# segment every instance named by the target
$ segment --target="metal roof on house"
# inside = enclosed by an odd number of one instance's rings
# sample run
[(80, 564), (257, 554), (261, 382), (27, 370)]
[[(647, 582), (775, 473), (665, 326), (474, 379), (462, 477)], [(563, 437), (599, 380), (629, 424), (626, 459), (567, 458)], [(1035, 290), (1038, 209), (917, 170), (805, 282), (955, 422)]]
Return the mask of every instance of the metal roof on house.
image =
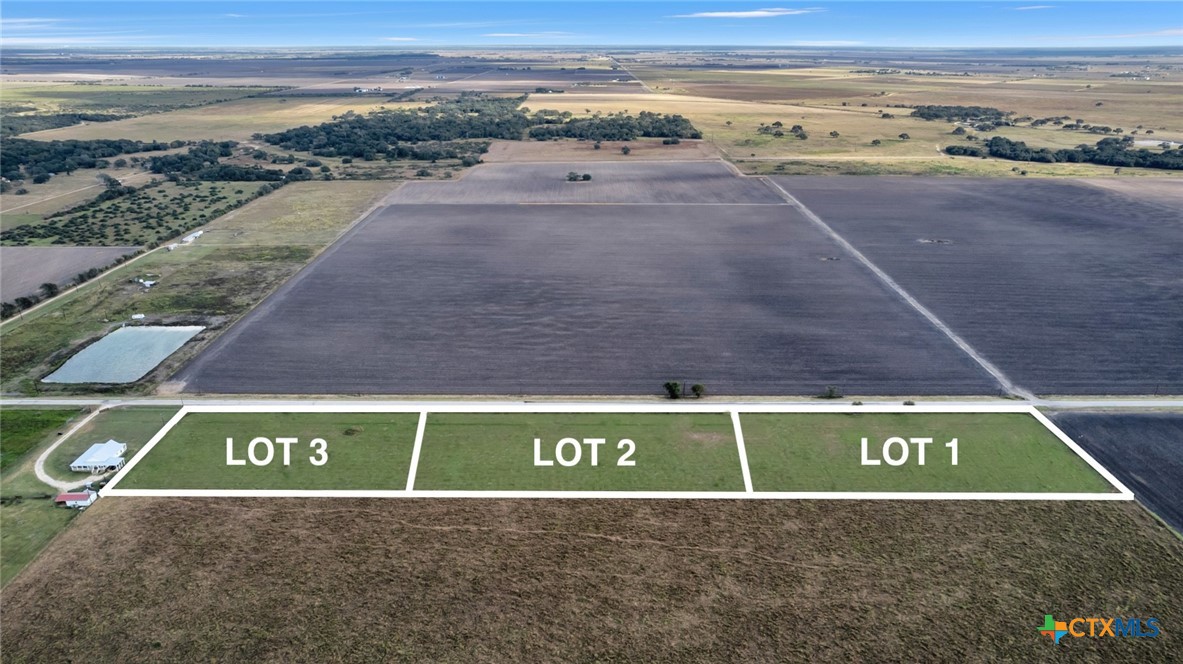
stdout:
[(106, 463), (122, 456), (126, 449), (126, 445), (114, 440), (108, 440), (107, 442), (94, 444), (70, 465), (74, 466), (110, 465)]

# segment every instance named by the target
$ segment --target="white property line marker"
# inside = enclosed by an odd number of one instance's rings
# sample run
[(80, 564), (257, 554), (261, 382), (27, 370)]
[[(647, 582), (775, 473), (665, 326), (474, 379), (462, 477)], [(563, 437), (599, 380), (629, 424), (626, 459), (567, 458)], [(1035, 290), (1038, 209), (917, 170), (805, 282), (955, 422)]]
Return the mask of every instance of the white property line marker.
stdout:
[(428, 413), (422, 410), (419, 417), (413, 451), (408, 473), (406, 488), (407, 493), (413, 491), (421, 450)]
[(751, 478), (739, 414), (736, 410), (732, 410), (730, 414), (733, 423), (735, 439), (736, 439), (742, 474), (746, 493), (753, 493), (753, 486)]
[(189, 411), (189, 407), (183, 406), (148, 442), (99, 492), (100, 496), (112, 495), (111, 491), (152, 449)]
[[(431, 403), (426, 411), (420, 403), (403, 405), (319, 402), (296, 405), (188, 405), (181, 408), (100, 492), (100, 496), (211, 497), (470, 498), (511, 499), (611, 499), (852, 500), (1133, 501), (1134, 494), (1031, 404), (942, 405), (846, 404), (687, 404), (576, 402), (542, 403), (461, 402)], [(1031, 415), (1111, 484), (1117, 492), (1061, 493), (1027, 492), (818, 492), (755, 492), (752, 487), (739, 419), (742, 413), (1007, 413)], [(418, 490), (413, 487), (428, 412), (489, 413), (724, 413), (732, 415), (745, 483), (745, 491), (680, 491)], [(188, 413), (343, 413), (419, 413), (420, 417), (406, 490), (202, 489), (120, 489), (116, 486)]]
[(1005, 391), (1033, 402), (1036, 397), (1029, 391), (1017, 385), (997, 367), (974, 349), (970, 344), (909, 293), (905, 289), (838, 233), (816, 214), (781, 186), (768, 178), (764, 181), (776, 189), (790, 205), (794, 207), (855, 259), (866, 267), (885, 285), (898, 295), (910, 306), (927, 320), (996, 380)]

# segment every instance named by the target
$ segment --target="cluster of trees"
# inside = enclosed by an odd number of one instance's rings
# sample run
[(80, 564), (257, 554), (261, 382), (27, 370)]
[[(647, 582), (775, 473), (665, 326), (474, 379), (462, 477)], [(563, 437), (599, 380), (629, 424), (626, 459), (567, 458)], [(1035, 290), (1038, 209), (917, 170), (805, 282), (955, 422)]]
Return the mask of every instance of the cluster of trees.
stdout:
[[(309, 152), (316, 156), (376, 159), (378, 155), (393, 156), (397, 159), (448, 158), (470, 154), (482, 146), (467, 147), (455, 142), (470, 139), (488, 139), (495, 138), (519, 140), (532, 121), (518, 106), (525, 97), (510, 99), (486, 97), (475, 93), (465, 93), (456, 99), (421, 108), (376, 111), (364, 116), (350, 112), (330, 122), (312, 127), (304, 126), (277, 133), (255, 136), (271, 144), (288, 150)], [(435, 143), (430, 146), (418, 146), (424, 142)]]
[(971, 146), (953, 145), (945, 148), (946, 154), (981, 157), (988, 156), (1010, 160), (1049, 163), (1065, 162), (1088, 163), (1118, 167), (1138, 167), (1177, 170), (1183, 170), (1183, 149), (1165, 150), (1157, 153), (1146, 149), (1130, 149), (1134, 142), (1132, 138), (1105, 138), (1092, 146), (1083, 144), (1071, 149), (1031, 148), (1021, 141), (1013, 141), (1004, 137), (997, 136), (992, 138), (982, 146)]
[(927, 120), (936, 120), (992, 123), (996, 126), (1001, 126), (1009, 123), (1008, 119), (1013, 113), (990, 107), (945, 105), (923, 105), (915, 107), (912, 116)]
[[(780, 121), (776, 121), (768, 125), (761, 124), (756, 133), (771, 135), (778, 138), (786, 135), (786, 131), (783, 128), (784, 124)], [(790, 127), (787, 133), (792, 135), (799, 139), (804, 140), (808, 138), (808, 134), (804, 129), (802, 125), (797, 124)]]
[[(677, 399), (687, 397), (687, 392), (683, 383), (676, 381), (668, 381), (663, 384), (663, 388), (670, 399)], [(689, 392), (696, 398), (702, 398), (706, 393), (705, 385), (696, 383), (691, 386)]]
[(71, 173), (77, 169), (104, 167), (108, 165), (107, 160), (117, 155), (148, 151), (161, 151), (173, 147), (180, 147), (184, 142), (174, 145), (152, 141), (148, 143), (124, 139), (114, 140), (86, 140), (40, 141), (18, 138), (12, 138), (4, 140), (4, 148), (0, 153), (0, 176), (11, 181), (29, 179), (38, 184), (47, 181), (56, 173)]
[(0, 233), (0, 240), (3, 244), (21, 246), (47, 242), (54, 245), (95, 246), (153, 246), (201, 225), (281, 186), (283, 181), (263, 184), (250, 194), (243, 188), (231, 190), (233, 185), (202, 183), (181, 180), (176, 186), (155, 182), (115, 200), (89, 203), (63, 215), (51, 217), (37, 224), (25, 224)]
[(295, 174), (295, 179), (301, 179), (294, 168), (289, 173), (276, 169), (265, 169), (257, 165), (243, 166), (219, 163), (220, 158), (232, 156), (237, 143), (233, 141), (214, 142), (210, 141), (202, 141), (183, 154), (180, 153), (156, 156), (149, 161), (148, 168), (151, 172), (164, 175), (174, 180), (181, 179), (189, 179), (213, 181), (283, 181), (291, 174)]
[(572, 138), (595, 141), (630, 140), (640, 137), (652, 137), (668, 139), (701, 138), (701, 134), (683, 116), (642, 112), (636, 116), (620, 113), (575, 119), (571, 113), (543, 110), (533, 114), (519, 106), (526, 98), (492, 98), (479, 93), (463, 93), (456, 99), (438, 101), (435, 105), (418, 108), (378, 111), (362, 116), (351, 112), (321, 125), (299, 127), (282, 132), (255, 136), (260, 140), (287, 150), (305, 152), (318, 156), (347, 158), (434, 161), (442, 159), (459, 159), (466, 165), (475, 164), (488, 147), (488, 139), (521, 140), (527, 136), (537, 140)]
[(567, 173), (566, 180), (570, 182), (588, 181), (592, 181), (592, 175), (589, 173), (585, 173), (581, 174), (573, 171)]
[(536, 140), (571, 138), (596, 141), (613, 141), (632, 140), (639, 137), (691, 139), (701, 138), (701, 133), (683, 116), (676, 114), (663, 114), (643, 111), (634, 117), (624, 112), (581, 118), (564, 117), (564, 115), (536, 114), (533, 119), (539, 123), (529, 129), (529, 137)]

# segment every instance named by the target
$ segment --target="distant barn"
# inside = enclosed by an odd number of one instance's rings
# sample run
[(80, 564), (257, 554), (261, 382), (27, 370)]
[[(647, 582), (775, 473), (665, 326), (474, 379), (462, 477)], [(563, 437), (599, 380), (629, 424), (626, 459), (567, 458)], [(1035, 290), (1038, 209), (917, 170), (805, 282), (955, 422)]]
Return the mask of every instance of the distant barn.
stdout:
[(63, 493), (59, 495), (54, 499), (55, 505), (63, 505), (66, 507), (80, 509), (87, 507), (96, 501), (99, 493), (91, 491), (85, 491), (83, 492), (73, 492)]

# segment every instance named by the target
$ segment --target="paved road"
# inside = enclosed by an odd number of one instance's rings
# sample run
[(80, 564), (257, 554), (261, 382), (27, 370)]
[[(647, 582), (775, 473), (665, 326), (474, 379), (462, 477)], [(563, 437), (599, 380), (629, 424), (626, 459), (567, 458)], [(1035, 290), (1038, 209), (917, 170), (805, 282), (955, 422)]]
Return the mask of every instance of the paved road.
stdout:
[[(131, 397), (109, 398), (97, 397), (21, 398), (0, 398), (0, 406), (59, 406), (66, 405), (115, 407), (132, 405), (145, 406), (172, 406), (195, 405), (226, 406), (299, 406), (355, 403), (370, 406), (408, 406), (430, 410), (433, 406), (462, 404), (476, 406), (554, 403), (575, 406), (586, 404), (601, 406), (608, 404), (635, 405), (643, 403), (665, 403), (664, 399), (643, 399), (620, 397), (589, 398), (584, 400), (544, 398), (413, 399), (317, 398), (291, 399), (275, 398), (171, 397)], [(1141, 410), (1183, 410), (1183, 396), (1146, 398), (1105, 398), (1009, 400), (984, 398), (976, 400), (930, 398), (911, 398), (919, 403), (970, 407), (990, 404), (1028, 405), (1057, 410), (1088, 409)], [(807, 405), (820, 405), (828, 403), (814, 398), (776, 400), (772, 399), (709, 399), (701, 405), (726, 406)], [(903, 398), (860, 398), (865, 405), (880, 405), (899, 404)]]

